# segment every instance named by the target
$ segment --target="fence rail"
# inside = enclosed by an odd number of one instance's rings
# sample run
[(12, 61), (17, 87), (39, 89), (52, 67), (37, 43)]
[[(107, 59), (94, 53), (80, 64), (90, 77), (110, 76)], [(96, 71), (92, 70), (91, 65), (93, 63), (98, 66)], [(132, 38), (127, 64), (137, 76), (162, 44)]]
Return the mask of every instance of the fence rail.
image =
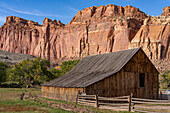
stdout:
[[(170, 110), (170, 106), (170, 100), (158, 100), (146, 99), (136, 98), (132, 98), (132, 103), (134, 103), (134, 111), (143, 112), (148, 112), (148, 110), (153, 112), (154, 111), (158, 111), (161, 112), (158, 110), (168, 110), (166, 111)], [(153, 105), (165, 105), (169, 106), (169, 107), (164, 108), (166, 107), (156, 107), (158, 106), (153, 107)]]
[(79, 95), (81, 94), (77, 95), (76, 103), (79, 104), (84, 105), (88, 105), (96, 107), (104, 106), (106, 106), (104, 107), (117, 106), (113, 108), (125, 109), (129, 109), (129, 111), (131, 111), (133, 104), (131, 104), (132, 99), (131, 101), (130, 99), (132, 98), (129, 98), (133, 95), (128, 96), (114, 97), (110, 98), (106, 97), (101, 97), (97, 95)]
[(136, 98), (132, 98), (132, 100), (139, 100), (149, 102), (167, 102), (168, 104), (169, 100), (156, 100), (148, 99)]
[(146, 102), (136, 101), (132, 101), (132, 103), (145, 104), (154, 104), (158, 105), (159, 104), (163, 104), (168, 105), (169, 104), (170, 106), (170, 103), (165, 103), (161, 102), (163, 103), (159, 102), (158, 103), (154, 102)]
[(98, 100), (107, 101), (128, 101), (128, 99), (124, 99), (112, 98), (102, 97), (98, 97)]
[[(76, 103), (78, 104), (92, 106), (101, 108), (103, 107), (107, 109), (107, 108), (111, 109), (125, 109), (129, 111), (134, 111), (147, 112), (149, 112), (144, 110), (170, 110), (170, 107), (165, 108), (165, 107), (158, 108), (154, 108), (151, 106), (150, 105), (167, 105), (168, 107), (170, 104), (170, 100), (155, 100), (149, 99), (135, 98), (131, 97), (133, 96), (132, 92), (131, 95), (127, 96), (115, 97), (110, 98), (106, 97), (102, 97), (97, 95), (88, 95), (82, 94), (84, 95), (78, 94), (77, 96)], [(150, 104), (148, 106), (146, 105)]]

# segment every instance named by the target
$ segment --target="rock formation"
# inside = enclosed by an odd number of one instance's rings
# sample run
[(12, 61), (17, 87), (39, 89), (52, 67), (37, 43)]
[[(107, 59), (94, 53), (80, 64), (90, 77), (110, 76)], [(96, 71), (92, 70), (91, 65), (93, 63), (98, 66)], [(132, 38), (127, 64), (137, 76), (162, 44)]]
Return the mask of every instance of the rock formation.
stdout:
[(127, 6), (123, 7), (109, 4), (111, 5), (95, 7), (90, 7), (78, 12), (73, 18), (69, 24), (65, 25), (60, 22), (61, 21), (52, 20), (45, 18), (42, 25), (37, 24), (39, 23), (12, 16), (6, 17), (6, 22), (0, 29), (0, 49), (2, 50), (19, 53), (28, 54), (36, 56), (45, 57), (49, 60), (53, 61), (57, 61), (58, 59), (62, 59), (69, 58), (67, 59), (80, 58), (88, 55), (99, 54), (122, 50), (130, 48), (142, 47), (150, 59), (170, 59), (170, 51), (169, 42), (170, 44), (169, 23), (170, 19), (169, 14), (169, 9), (165, 8), (162, 16), (155, 17), (151, 17), (147, 15), (143, 12), (136, 8), (131, 6)]
[(156, 17), (148, 17), (148, 18), (144, 20), (144, 23), (139, 30), (135, 36), (130, 42), (129, 45), (129, 49), (131, 48), (138, 47), (142, 47), (145, 52), (149, 57), (149, 58), (154, 60), (159, 59), (170, 59), (170, 24), (170, 17), (160, 16)]
[(58, 21), (58, 22), (55, 20), (53, 21), (47, 18), (44, 19), (43, 24), (44, 25), (40, 25), (36, 22), (31, 21), (27, 20), (18, 17), (12, 16), (10, 16), (6, 18), (6, 22), (0, 29), (0, 46), (1, 50), (19, 53), (28, 54), (36, 56), (45, 57), (50, 60), (50, 44), (50, 35), (54, 34), (56, 29), (63, 28), (61, 27), (65, 25)]
[(11, 66), (14, 64), (18, 63), (25, 59), (26, 61), (26, 59), (30, 59), (30, 60), (37, 57), (35, 57), (35, 56), (23, 54), (18, 53), (14, 53), (0, 50), (0, 62), (4, 62)]
[(163, 11), (162, 16), (170, 16), (170, 6), (168, 6), (164, 8)]

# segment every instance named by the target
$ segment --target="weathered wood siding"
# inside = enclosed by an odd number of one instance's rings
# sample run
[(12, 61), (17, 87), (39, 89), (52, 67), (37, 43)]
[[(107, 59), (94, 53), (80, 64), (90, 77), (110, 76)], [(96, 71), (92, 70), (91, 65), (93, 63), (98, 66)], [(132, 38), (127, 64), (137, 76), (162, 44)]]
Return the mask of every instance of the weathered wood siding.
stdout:
[(76, 99), (79, 89), (81, 93), (82, 91), (83, 93), (83, 88), (66, 88), (54, 87), (50, 87), (42, 86), (42, 96), (45, 97), (54, 99), (68, 101), (72, 101), (72, 102), (74, 101), (75, 103)]
[[(112, 97), (119, 96), (130, 95), (130, 93), (133, 93), (133, 97), (143, 98), (147, 98), (156, 99), (158, 96), (158, 88), (159, 82), (158, 77), (158, 73), (154, 66), (153, 65), (147, 57), (142, 51), (143, 50), (139, 50), (127, 64), (122, 69), (122, 70), (115, 74), (111, 76), (93, 84), (85, 88), (85, 92), (88, 94), (97, 94), (100, 96)], [(145, 85), (144, 87), (140, 87), (139, 80), (139, 75), (140, 73), (144, 73), (145, 75)]]

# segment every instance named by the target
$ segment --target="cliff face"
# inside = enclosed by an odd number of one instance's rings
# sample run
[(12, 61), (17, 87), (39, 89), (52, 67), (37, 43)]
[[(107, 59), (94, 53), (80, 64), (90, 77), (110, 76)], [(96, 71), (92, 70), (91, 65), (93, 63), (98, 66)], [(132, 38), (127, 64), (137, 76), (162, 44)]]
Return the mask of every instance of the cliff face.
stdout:
[(124, 7), (112, 5), (106, 5), (108, 6), (90, 7), (78, 12), (73, 18), (71, 22), (66, 25), (66, 26), (59, 21), (53, 21), (47, 18), (44, 18), (43, 25), (39, 25), (38, 23), (31, 21), (12, 16), (7, 17), (6, 22), (0, 29), (0, 49), (3, 50), (12, 52), (28, 54), (36, 56), (45, 57), (51, 61), (55, 61), (58, 59), (70, 58), (68, 59), (84, 57), (88, 55), (99, 54), (116, 51), (137, 47), (142, 47), (147, 54), (151, 59), (169, 59), (170, 55), (170, 51), (169, 44), (170, 40), (169, 27), (169, 16), (165, 16), (153, 17), (148, 16), (143, 12), (136, 8), (131, 6), (126, 6)]
[(55, 20), (53, 21), (47, 18), (44, 19), (43, 24), (42, 26), (35, 22), (27, 20), (13, 16), (10, 16), (6, 18), (6, 22), (0, 29), (0, 46), (1, 50), (19, 53), (28, 54), (36, 56), (45, 57), (50, 60), (50, 35), (53, 35), (49, 32), (55, 33), (55, 30), (60, 28), (65, 25), (63, 24), (59, 21), (58, 22)]
[(170, 59), (170, 17), (160, 16), (158, 17), (148, 17), (148, 18), (144, 20), (144, 24), (141, 27), (135, 36), (131, 41), (129, 44), (129, 49), (132, 48), (138, 47), (142, 47), (145, 52), (149, 57), (151, 60), (162, 59)]
[(170, 16), (170, 6), (168, 6), (164, 8), (163, 11), (162, 16)]

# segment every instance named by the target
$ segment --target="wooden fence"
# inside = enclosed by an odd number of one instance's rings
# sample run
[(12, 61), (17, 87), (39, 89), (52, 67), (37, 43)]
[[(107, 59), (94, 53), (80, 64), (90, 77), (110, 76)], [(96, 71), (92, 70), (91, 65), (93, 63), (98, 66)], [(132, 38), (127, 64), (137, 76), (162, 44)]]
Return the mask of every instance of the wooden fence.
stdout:
[(170, 100), (158, 100), (146, 99), (136, 98), (132, 98), (132, 102), (134, 105), (134, 111), (143, 112), (149, 112), (147, 111), (152, 112), (154, 112), (159, 111), (160, 113), (160, 109), (162, 113), (162, 110), (169, 112), (170, 112)]
[(101, 97), (97, 95), (90, 95), (80, 94), (78, 95), (77, 96), (76, 103), (78, 104), (91, 106), (98, 107), (106, 109), (110, 109), (111, 106), (113, 110), (114, 109), (126, 109), (130, 111), (131, 111), (131, 110), (133, 106), (132, 102), (131, 104), (132, 100), (132, 95), (128, 96), (124, 96), (111, 98), (105, 97)]
[[(169, 107), (165, 108), (168, 110), (170, 110), (170, 105), (170, 100), (157, 100), (147, 99), (135, 98), (131, 97), (134, 95), (132, 94), (128, 96), (114, 97), (110, 98), (106, 97), (101, 97), (97, 95), (92, 95), (81, 94), (77, 95), (76, 103), (81, 105), (85, 105), (97, 107), (105, 109), (115, 109), (120, 110), (133, 111), (148, 112), (143, 110), (149, 109), (149, 111), (155, 110), (155, 107), (153, 110), (153, 106), (150, 105), (165, 105), (169, 106)], [(157, 110), (165, 109), (160, 107), (161, 108), (156, 107)]]

